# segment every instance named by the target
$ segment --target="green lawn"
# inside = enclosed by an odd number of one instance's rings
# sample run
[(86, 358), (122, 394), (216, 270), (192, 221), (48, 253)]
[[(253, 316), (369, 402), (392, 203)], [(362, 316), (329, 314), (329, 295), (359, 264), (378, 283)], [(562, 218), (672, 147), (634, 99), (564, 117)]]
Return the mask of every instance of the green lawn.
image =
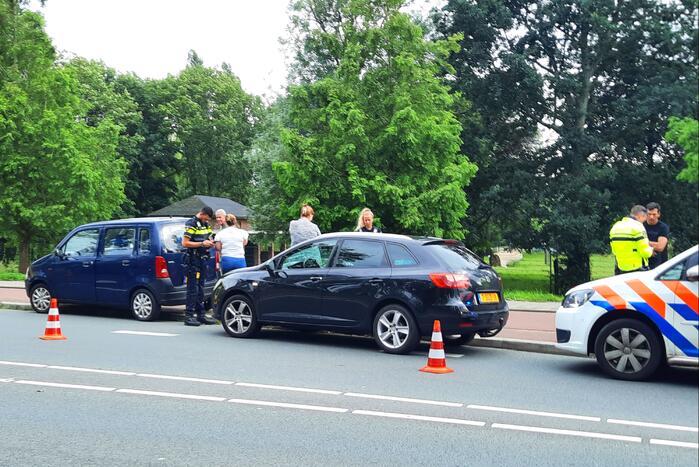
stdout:
[[(496, 269), (503, 279), (505, 298), (512, 300), (541, 301), (560, 301), (562, 296), (549, 293), (549, 265), (544, 262), (544, 252), (525, 253), (522, 260), (505, 267), (497, 267)], [(611, 276), (614, 272), (614, 258), (610, 255), (593, 255), (591, 259), (592, 277), (594, 279)]]
[(8, 264), (0, 263), (0, 281), (20, 281), (25, 279), (25, 275), (16, 271), (18, 267), (17, 263), (10, 263)]

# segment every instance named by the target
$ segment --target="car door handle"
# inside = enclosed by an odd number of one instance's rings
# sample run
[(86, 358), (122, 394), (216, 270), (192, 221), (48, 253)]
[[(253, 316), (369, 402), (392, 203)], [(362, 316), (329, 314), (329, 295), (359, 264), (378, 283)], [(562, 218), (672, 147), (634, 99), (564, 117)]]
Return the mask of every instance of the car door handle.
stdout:
[(123, 265), (121, 266), (129, 266), (130, 264), (130, 260), (122, 260), (121, 264)]
[(316, 282), (323, 280), (321, 276), (311, 276), (310, 279), (311, 281)]
[(86, 261), (82, 262), (83, 267), (90, 267), (93, 263), (93, 261)]

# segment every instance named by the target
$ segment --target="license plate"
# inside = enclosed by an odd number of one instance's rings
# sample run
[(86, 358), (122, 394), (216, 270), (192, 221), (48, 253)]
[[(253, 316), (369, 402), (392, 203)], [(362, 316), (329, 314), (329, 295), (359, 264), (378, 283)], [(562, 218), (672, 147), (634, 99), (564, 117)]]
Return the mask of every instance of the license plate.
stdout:
[(479, 297), (479, 301), (482, 303), (499, 303), (499, 297), (498, 293), (479, 293), (478, 295)]

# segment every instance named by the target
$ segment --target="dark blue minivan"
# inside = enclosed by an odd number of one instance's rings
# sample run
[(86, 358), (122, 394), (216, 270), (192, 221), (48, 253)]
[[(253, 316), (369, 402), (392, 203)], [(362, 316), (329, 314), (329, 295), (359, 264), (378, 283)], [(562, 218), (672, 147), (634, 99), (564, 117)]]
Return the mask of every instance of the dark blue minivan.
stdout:
[[(181, 244), (186, 217), (157, 217), (153, 218), (137, 218), (90, 223), (74, 229), (58, 244), (53, 253), (34, 261), (27, 271), (25, 285), (32, 307), (36, 312), (43, 313), (48, 312), (51, 298), (57, 298), (60, 303), (89, 304), (123, 308), (128, 308), (135, 319), (145, 321), (157, 319), (162, 305), (183, 305), (186, 299), (186, 286), (182, 263), (183, 249)], [(209, 297), (216, 279), (215, 262), (212, 250), (204, 296)]]

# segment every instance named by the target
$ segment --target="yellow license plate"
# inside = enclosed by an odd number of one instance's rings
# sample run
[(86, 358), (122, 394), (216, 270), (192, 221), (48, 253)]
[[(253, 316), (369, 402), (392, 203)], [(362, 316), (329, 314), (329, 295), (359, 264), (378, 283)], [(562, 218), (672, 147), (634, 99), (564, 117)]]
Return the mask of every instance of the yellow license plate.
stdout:
[(498, 293), (479, 293), (479, 301), (482, 303), (498, 303), (499, 301), (499, 297)]

